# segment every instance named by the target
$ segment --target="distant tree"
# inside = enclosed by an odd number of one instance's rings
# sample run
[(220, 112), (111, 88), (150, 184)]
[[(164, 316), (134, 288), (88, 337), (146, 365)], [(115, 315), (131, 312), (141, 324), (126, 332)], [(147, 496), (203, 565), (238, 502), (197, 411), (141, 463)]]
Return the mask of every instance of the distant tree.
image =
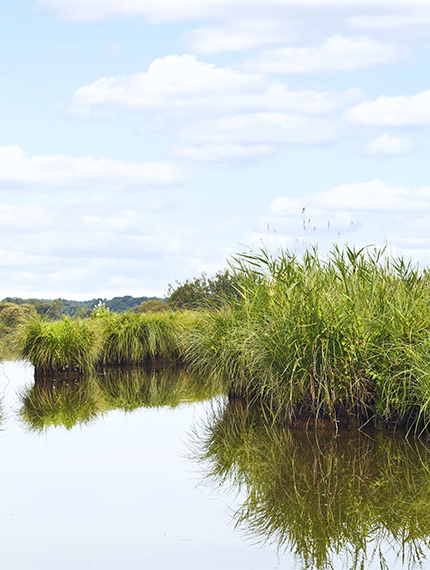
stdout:
[(138, 306), (133, 311), (137, 313), (158, 312), (163, 312), (172, 309), (167, 302), (160, 299), (151, 299), (146, 301), (145, 301)]
[(40, 316), (45, 316), (51, 307), (51, 301), (44, 300), (32, 298), (27, 300), (27, 303), (32, 305)]
[(81, 318), (86, 318), (91, 316), (92, 312), (93, 311), (89, 308), (86, 308), (82, 306), (78, 306), (74, 314), (76, 317)]
[(28, 304), (19, 304), (4, 302), (0, 303), (0, 321), (2, 325), (3, 332), (9, 332), (20, 323), (24, 321), (27, 318), (37, 315), (36, 311), (32, 305)]
[(219, 305), (238, 295), (239, 276), (229, 270), (225, 270), (215, 274), (213, 278), (208, 278), (206, 274), (202, 272), (201, 276), (193, 279), (187, 279), (184, 283), (177, 282), (175, 286), (169, 285), (168, 294), (168, 302), (171, 307), (175, 309), (197, 309), (204, 306), (215, 305)]
[(121, 297), (115, 297), (111, 300), (99, 298), (83, 301), (76, 301), (64, 299), (49, 300), (32, 298), (33, 299), (27, 299), (7, 297), (2, 301), (18, 305), (29, 304), (33, 306), (39, 315), (44, 316), (49, 319), (56, 320), (60, 318), (64, 315), (70, 316), (89, 316), (95, 307), (99, 302), (103, 302), (112, 312), (124, 312), (135, 308), (145, 301), (150, 300), (147, 296), (135, 297), (128, 295)]
[(47, 312), (46, 311), (46, 316), (48, 316), (50, 320), (59, 320), (62, 318), (63, 312), (63, 303), (61, 299), (57, 299), (53, 301), (52, 301), (51, 305)]

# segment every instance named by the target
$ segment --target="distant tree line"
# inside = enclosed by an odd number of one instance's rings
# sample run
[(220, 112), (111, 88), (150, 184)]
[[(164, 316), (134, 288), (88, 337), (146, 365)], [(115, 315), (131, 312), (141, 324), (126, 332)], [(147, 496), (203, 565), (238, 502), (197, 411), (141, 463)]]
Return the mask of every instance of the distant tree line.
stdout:
[(59, 320), (65, 316), (85, 318), (91, 315), (95, 308), (101, 304), (110, 311), (117, 313), (129, 311), (136, 312), (159, 312), (169, 310), (192, 310), (207, 309), (214, 306), (218, 306), (239, 294), (240, 276), (228, 270), (224, 270), (209, 278), (204, 272), (198, 277), (181, 282), (177, 282), (173, 285), (169, 285), (167, 298), (147, 297), (133, 297), (129, 295), (110, 299), (96, 298), (85, 301), (76, 301), (64, 299), (56, 299), (52, 300), (32, 298), (26, 299), (15, 297), (6, 297), (0, 303), (0, 334), (10, 332), (19, 322), (32, 315), (40, 315), (49, 320)]
[(224, 270), (217, 273), (212, 277), (208, 277), (204, 272), (200, 276), (193, 279), (188, 279), (184, 282), (176, 282), (176, 286), (169, 285), (167, 302), (170, 308), (174, 310), (179, 309), (194, 309), (209, 308), (212, 306), (218, 306), (232, 298), (239, 296), (240, 284), (240, 275), (227, 270)]
[(145, 296), (143, 297), (133, 297), (128, 295), (126, 296), (112, 298), (114, 299), (95, 298), (91, 300), (83, 301), (76, 301), (64, 299), (59, 299), (51, 300), (31, 298), (32, 299), (25, 299), (14, 297), (6, 297), (0, 304), (24, 305), (33, 307), (36, 313), (49, 319), (54, 320), (61, 319), (64, 315), (71, 316), (85, 317), (90, 315), (95, 307), (101, 302), (111, 311), (118, 313), (123, 312), (137, 308), (143, 303), (152, 300), (157, 300), (156, 297), (149, 298)]

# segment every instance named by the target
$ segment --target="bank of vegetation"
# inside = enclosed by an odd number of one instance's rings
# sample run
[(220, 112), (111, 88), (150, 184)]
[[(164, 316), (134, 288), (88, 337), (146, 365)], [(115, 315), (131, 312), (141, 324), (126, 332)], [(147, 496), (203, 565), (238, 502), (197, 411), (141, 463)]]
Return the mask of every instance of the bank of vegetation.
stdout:
[(183, 362), (192, 370), (228, 380), (230, 396), (262, 402), (270, 416), (292, 426), (330, 425), (336, 428), (343, 425), (362, 425), (375, 422), (393, 426), (408, 425), (420, 430), (428, 424), (430, 416), (430, 276), (427, 269), (420, 270), (400, 258), (391, 258), (378, 250), (335, 249), (325, 259), (312, 248), (299, 257), (285, 250), (272, 257), (267, 251), (245, 253), (233, 260), (231, 269), (210, 279), (205, 276), (171, 287), (167, 302), (144, 307), (140, 311), (115, 314), (100, 303), (88, 319), (68, 318), (53, 323), (33, 314), (16, 327), (13, 346), (18, 357), (28, 359), (40, 373), (89, 372), (100, 366), (142, 364), (150, 361)]

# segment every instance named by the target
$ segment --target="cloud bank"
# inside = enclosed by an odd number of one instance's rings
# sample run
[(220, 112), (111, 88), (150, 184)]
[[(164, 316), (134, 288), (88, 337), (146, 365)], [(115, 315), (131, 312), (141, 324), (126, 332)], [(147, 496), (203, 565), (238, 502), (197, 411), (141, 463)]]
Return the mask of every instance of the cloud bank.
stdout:
[(156, 162), (136, 163), (104, 158), (97, 159), (90, 157), (79, 158), (62, 155), (26, 157), (24, 150), (19, 146), (0, 147), (0, 188), (25, 188), (31, 190), (32, 188), (45, 189), (76, 188), (99, 185), (108, 190), (123, 190), (133, 188), (153, 186), (174, 186), (182, 183), (186, 177), (180, 167), (171, 162)]

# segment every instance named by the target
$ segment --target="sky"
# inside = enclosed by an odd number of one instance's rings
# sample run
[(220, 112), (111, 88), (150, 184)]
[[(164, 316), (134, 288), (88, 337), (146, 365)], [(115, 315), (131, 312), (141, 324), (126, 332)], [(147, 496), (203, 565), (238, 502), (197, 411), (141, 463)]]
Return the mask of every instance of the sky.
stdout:
[(401, 255), (423, 265), (430, 264), (430, 0), (16, 0), (0, 4), (0, 296), (85, 299), (126, 295), (163, 297), (174, 282), (223, 269), (236, 253), (262, 247), (299, 252), (313, 244), (326, 256), (334, 245), (385, 247), (391, 256)]

